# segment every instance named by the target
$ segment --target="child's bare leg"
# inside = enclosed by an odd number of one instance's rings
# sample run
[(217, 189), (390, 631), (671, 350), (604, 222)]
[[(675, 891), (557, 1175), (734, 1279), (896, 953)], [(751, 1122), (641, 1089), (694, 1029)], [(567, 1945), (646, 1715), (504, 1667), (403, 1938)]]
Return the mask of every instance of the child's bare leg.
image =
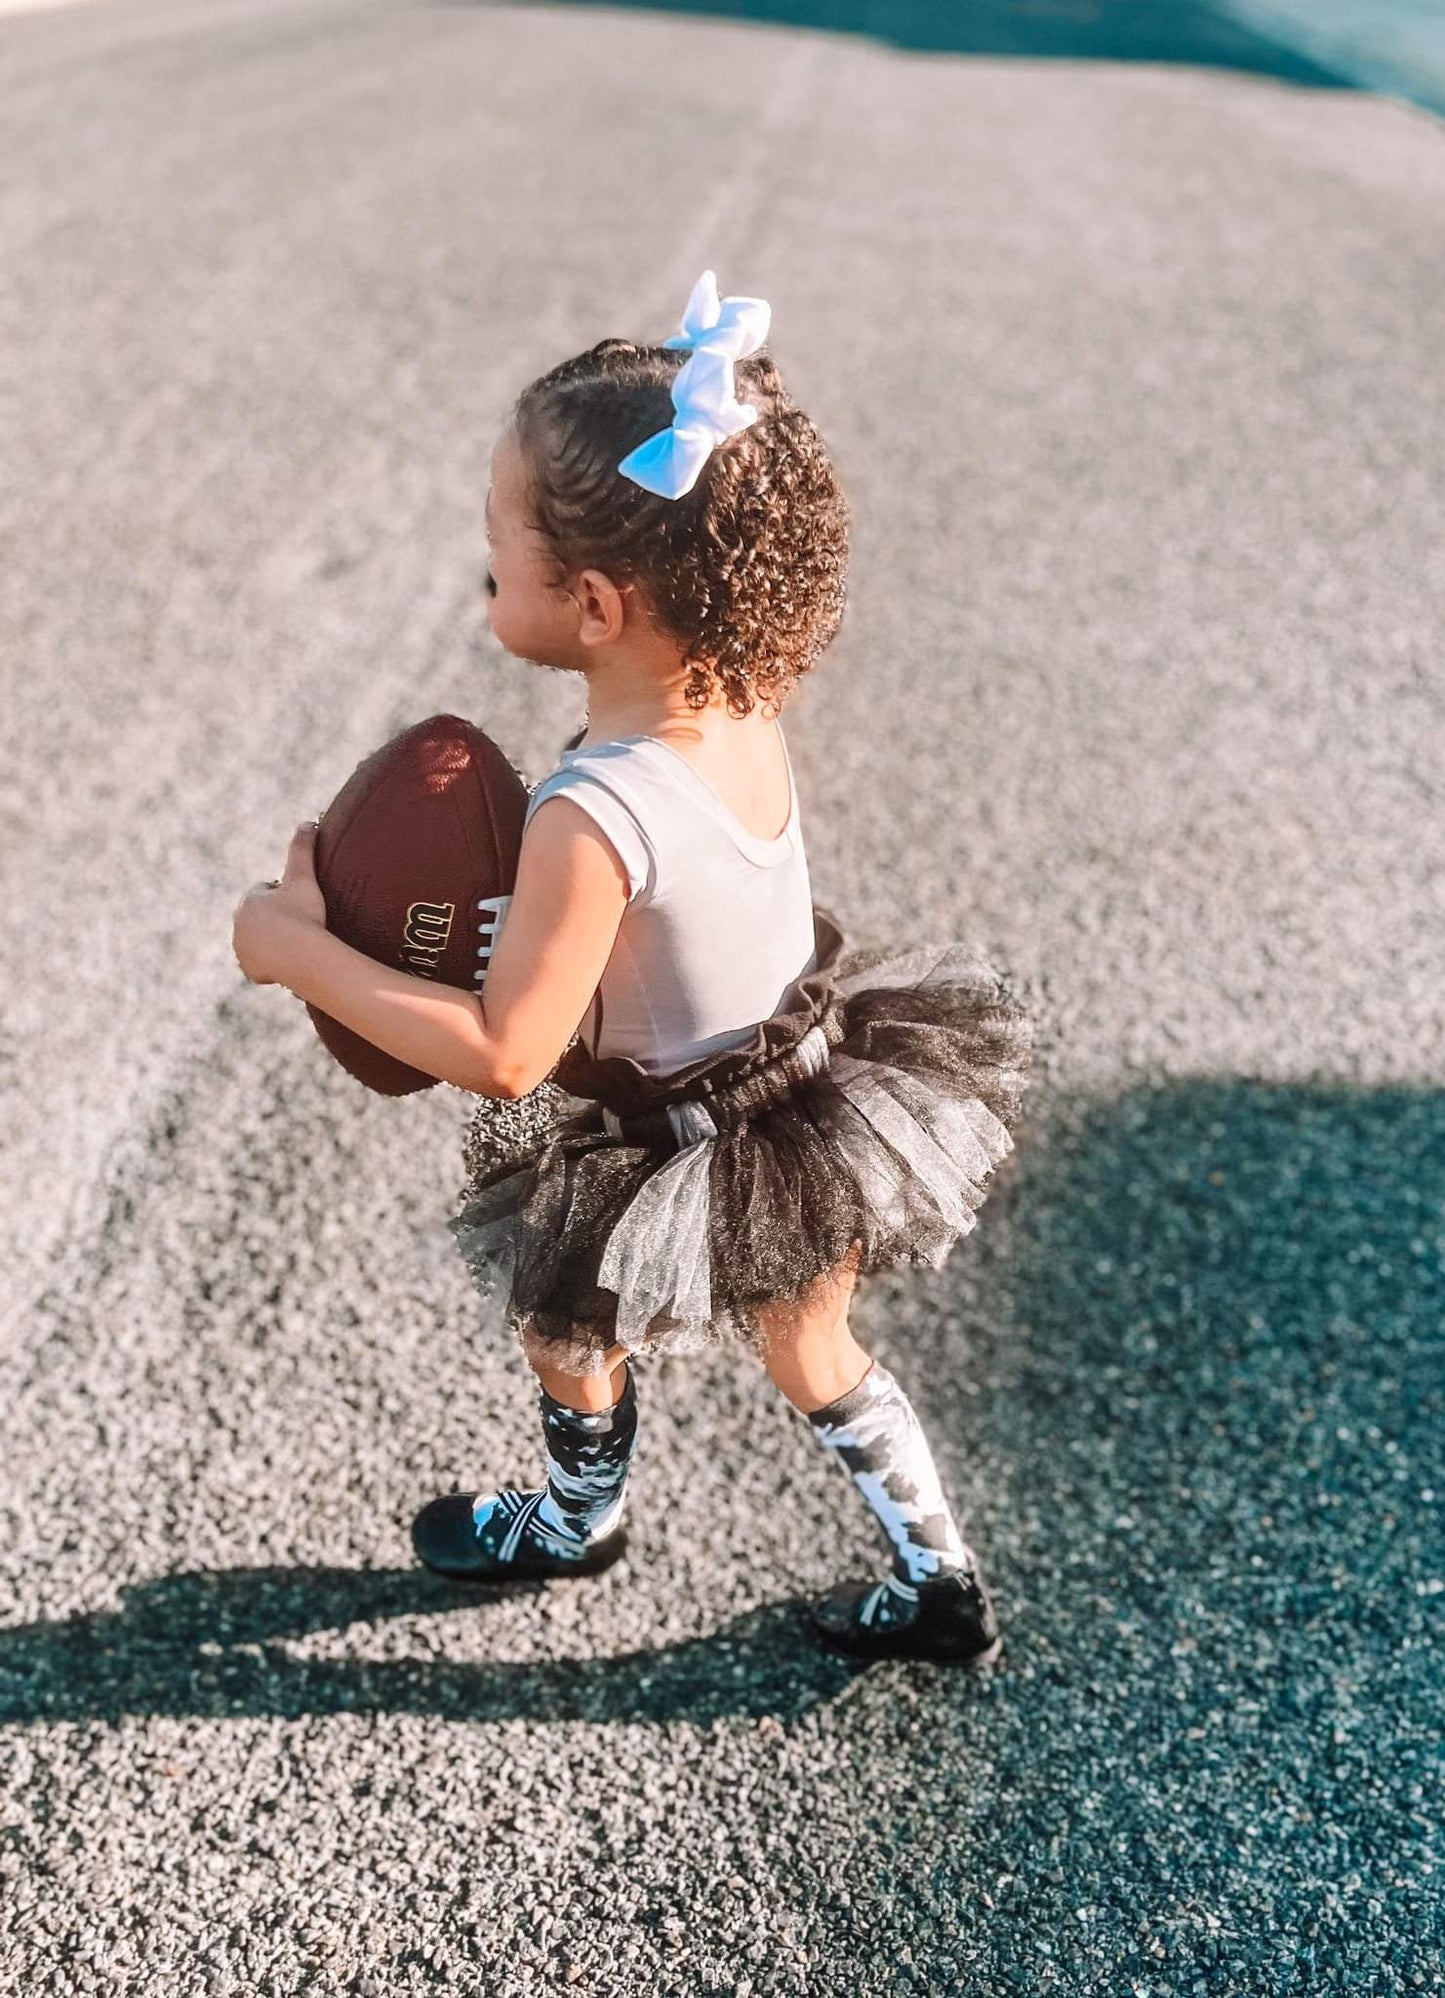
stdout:
[(823, 1273), (797, 1300), (771, 1302), (755, 1308), (755, 1317), (765, 1342), (764, 1363), (771, 1379), (799, 1411), (808, 1415), (830, 1404), (859, 1384), (869, 1369), (870, 1357), (854, 1338), (848, 1323), (848, 1312), (856, 1282), (859, 1243), (854, 1242), (847, 1257), (831, 1271)]
[[(615, 1343), (606, 1353), (604, 1370), (588, 1375), (570, 1374), (547, 1363), (544, 1346), (524, 1341), (528, 1362), (541, 1385), (552, 1398), (571, 1410), (582, 1412), (597, 1412), (615, 1406), (627, 1384), (627, 1348)], [(580, 1334), (584, 1328), (574, 1327)]]

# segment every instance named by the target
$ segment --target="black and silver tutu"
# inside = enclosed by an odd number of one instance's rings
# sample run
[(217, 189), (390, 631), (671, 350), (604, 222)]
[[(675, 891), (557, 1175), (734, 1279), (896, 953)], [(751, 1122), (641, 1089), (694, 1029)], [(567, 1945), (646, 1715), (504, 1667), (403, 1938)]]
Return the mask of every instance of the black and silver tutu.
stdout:
[(799, 982), (794, 1007), (759, 1025), (751, 1042), (655, 1078), (629, 1057), (593, 1058), (575, 1041), (546, 1083), (519, 1102), (481, 1101), (467, 1138), (468, 1181), (450, 1226), (480, 1292), (499, 1301), (510, 1327), (554, 1367), (581, 1375), (599, 1370), (611, 1345), (651, 1354), (689, 1352), (739, 1337), (759, 1349), (753, 1306), (794, 1296), (861, 1242), (860, 1275), (907, 1263), (939, 1267), (956, 1241), (972, 1229), (992, 1172), (1014, 1147), (1033, 1044), (1033, 1015), (979, 950), (965, 941), (890, 952), (847, 950), (839, 923), (814, 904), (818, 967)]

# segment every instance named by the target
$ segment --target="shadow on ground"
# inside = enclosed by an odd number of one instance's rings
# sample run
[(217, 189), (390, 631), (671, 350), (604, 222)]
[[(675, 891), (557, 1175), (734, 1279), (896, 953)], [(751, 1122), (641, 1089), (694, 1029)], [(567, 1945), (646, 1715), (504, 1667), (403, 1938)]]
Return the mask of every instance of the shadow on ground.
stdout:
[[(1060, 1100), (1023, 1173), (997, 1268), (998, 1306), (971, 1336), (973, 1381), (912, 1366), (935, 1430), (987, 1461), (971, 1475), (999, 1588), (1012, 1672), (982, 1731), (963, 1723), (951, 1752), (961, 1802), (977, 1789), (984, 1744), (997, 1811), (990, 1825), (989, 1877), (1003, 1882), (1012, 1990), (1380, 1994), (1435, 1987), (1445, 1939), (1439, 1787), (1445, 1699), (1440, 1643), (1445, 1570), (1445, 1092), (1420, 1086), (1373, 1089), (1227, 1079), (1174, 1082), (1108, 1100)], [(959, 1902), (978, 1875), (976, 1849), (939, 1861), (942, 1903)], [(1068, 1936), (1078, 1963), (1060, 1977), (1054, 1949)], [(949, 1720), (937, 1693), (929, 1717), (940, 1734)]]
[[(994, 57), (1200, 65), (1268, 75), (1290, 82), (1324, 88), (1354, 88), (1348, 79), (1199, 0), (625, 0), (625, 9), (764, 23), (860, 36), (911, 51)], [(621, 0), (566, 0), (569, 5), (616, 8)]]
[[(480, 1617), (503, 1590), (455, 1587), (420, 1571), (356, 1571), (321, 1567), (178, 1574), (125, 1590), (122, 1610), (0, 1632), (0, 1722), (115, 1721), (126, 1715), (233, 1719), (345, 1713), (413, 1713), (477, 1721), (709, 1723), (726, 1718), (794, 1718), (845, 1689), (859, 1668), (852, 1661), (823, 1653), (811, 1642), (803, 1603), (767, 1605), (700, 1640), (615, 1656), (540, 1662), (447, 1661), (434, 1658), (317, 1660), (296, 1656), (288, 1644), (310, 1634), (464, 1609)], [(505, 1594), (536, 1593), (541, 1585), (510, 1584)]]

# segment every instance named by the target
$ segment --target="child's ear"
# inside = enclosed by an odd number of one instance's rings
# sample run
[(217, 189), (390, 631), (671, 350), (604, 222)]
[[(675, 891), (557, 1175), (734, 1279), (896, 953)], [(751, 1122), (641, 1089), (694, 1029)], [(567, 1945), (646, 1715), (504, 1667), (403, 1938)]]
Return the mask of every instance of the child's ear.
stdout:
[(596, 647), (614, 643), (622, 636), (626, 622), (626, 608), (624, 596), (613, 581), (602, 571), (586, 570), (577, 577), (572, 593), (579, 609), (579, 639), (585, 645)]

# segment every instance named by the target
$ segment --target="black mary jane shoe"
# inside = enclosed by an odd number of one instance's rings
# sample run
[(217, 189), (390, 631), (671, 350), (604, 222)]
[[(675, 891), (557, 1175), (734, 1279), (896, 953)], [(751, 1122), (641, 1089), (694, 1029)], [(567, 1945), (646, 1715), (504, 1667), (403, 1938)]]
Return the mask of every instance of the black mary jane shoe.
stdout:
[(626, 1549), (626, 1528), (620, 1525), (576, 1555), (554, 1554), (527, 1530), (531, 1514), (542, 1493), (500, 1493), (503, 1502), (478, 1529), (473, 1510), (476, 1494), (454, 1493), (432, 1500), (416, 1515), (411, 1528), (413, 1547), (420, 1561), (434, 1572), (456, 1580), (483, 1582), (584, 1576), (598, 1573), (611, 1565)]
[(827, 1645), (865, 1657), (897, 1656), (975, 1667), (992, 1663), (1002, 1651), (1002, 1638), (992, 1602), (977, 1572), (945, 1573), (916, 1585), (916, 1608), (887, 1591), (887, 1584), (843, 1584), (816, 1601), (811, 1608), (813, 1626)]

